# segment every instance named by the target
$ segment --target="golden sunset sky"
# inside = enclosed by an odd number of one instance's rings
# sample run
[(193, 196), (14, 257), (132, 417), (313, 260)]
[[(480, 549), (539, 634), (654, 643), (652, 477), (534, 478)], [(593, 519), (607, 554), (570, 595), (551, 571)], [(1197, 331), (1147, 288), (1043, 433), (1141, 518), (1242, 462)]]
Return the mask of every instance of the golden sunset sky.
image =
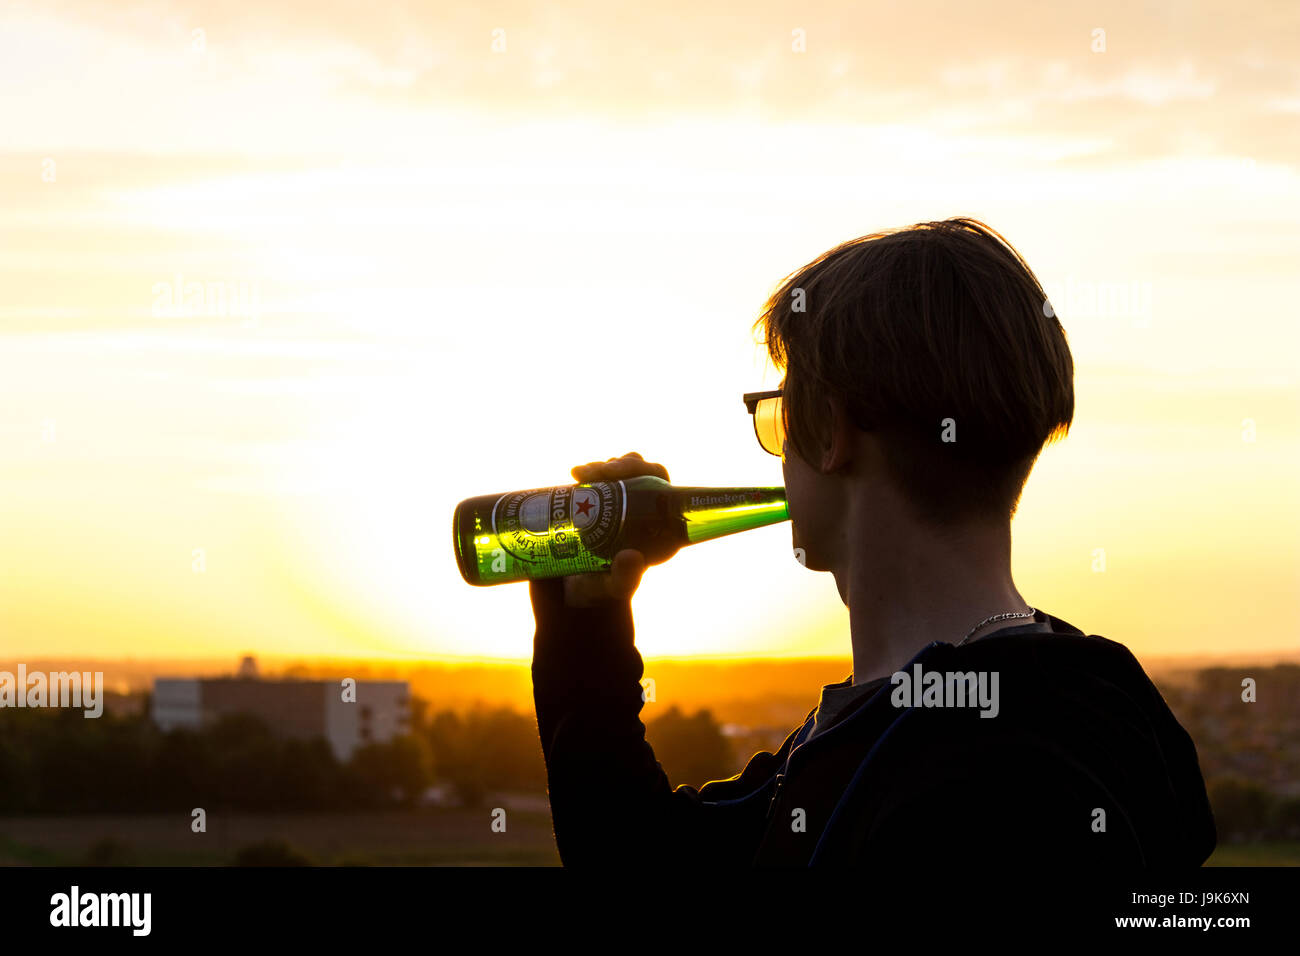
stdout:
[[(0, 4), (0, 658), (238, 655), (528, 659), (533, 631), (526, 585), (471, 589), (457, 575), (449, 529), (454, 505), (467, 496), (568, 482), (570, 465), (638, 450), (687, 485), (780, 485), (780, 461), (760, 451), (739, 396), (780, 381), (749, 329), (764, 299), (784, 276), (843, 239), (955, 214), (982, 218), (1013, 242), (1043, 282), (1068, 334), (1076, 365), (1077, 414), (1070, 436), (1039, 459), (1013, 527), (1015, 581), (1030, 603), (1147, 655), (1291, 651), (1300, 639), (1300, 9), (1293, 3), (661, 3), (201, 3), (80, 0)], [(830, 577), (799, 566), (785, 524), (694, 547), (649, 572), (635, 600), (639, 646), (647, 656), (848, 656), (848, 618)]]

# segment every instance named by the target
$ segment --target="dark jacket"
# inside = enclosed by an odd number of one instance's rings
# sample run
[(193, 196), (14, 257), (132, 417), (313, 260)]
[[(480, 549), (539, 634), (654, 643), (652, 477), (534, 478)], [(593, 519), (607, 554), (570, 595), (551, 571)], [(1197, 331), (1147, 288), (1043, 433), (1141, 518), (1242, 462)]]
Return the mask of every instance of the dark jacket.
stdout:
[(895, 706), (891, 683), (846, 708), (810, 741), (813, 712), (775, 753), (758, 752), (735, 778), (673, 789), (644, 736), (641, 657), (634, 645), (630, 601), (584, 610), (564, 606), (562, 578), (530, 582), (536, 627), (532, 676), (557, 846), (564, 864), (647, 865), (709, 864), (738, 866), (897, 865), (965, 860), (991, 864), (1198, 866), (1215, 848), (1215, 828), (1193, 743), (1131, 653), (1122, 644), (1084, 633), (1056, 617), (1037, 612), (1055, 633), (1026, 633), (1026, 627), (1009, 627), (960, 647), (938, 642), (927, 645), (902, 670), (998, 673), (998, 716), (981, 718), (978, 708)]

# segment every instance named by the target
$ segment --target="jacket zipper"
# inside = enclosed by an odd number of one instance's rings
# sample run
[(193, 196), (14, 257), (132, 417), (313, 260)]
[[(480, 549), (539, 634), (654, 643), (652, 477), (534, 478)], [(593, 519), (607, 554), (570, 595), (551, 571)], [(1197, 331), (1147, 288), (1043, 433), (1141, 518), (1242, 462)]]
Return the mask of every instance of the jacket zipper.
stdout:
[(768, 815), (769, 823), (772, 818), (775, 811), (778, 798), (785, 781), (785, 774), (782, 772), (778, 772), (775, 778), (776, 786), (769, 804)]

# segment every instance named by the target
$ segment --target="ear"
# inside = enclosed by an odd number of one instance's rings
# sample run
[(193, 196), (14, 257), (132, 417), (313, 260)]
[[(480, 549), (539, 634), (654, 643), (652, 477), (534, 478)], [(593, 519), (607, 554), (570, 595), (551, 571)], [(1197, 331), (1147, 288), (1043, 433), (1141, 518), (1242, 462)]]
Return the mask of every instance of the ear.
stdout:
[(837, 396), (828, 396), (827, 401), (829, 428), (829, 444), (824, 447), (821, 468), (822, 472), (828, 474), (840, 471), (846, 468), (853, 459), (857, 429), (851, 420), (841, 398)]

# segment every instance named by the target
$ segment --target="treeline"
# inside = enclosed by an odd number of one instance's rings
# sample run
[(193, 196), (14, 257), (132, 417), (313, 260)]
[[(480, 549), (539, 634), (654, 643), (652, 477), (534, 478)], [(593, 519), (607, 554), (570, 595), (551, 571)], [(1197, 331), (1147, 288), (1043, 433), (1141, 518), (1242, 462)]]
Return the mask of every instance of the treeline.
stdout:
[(135, 812), (168, 811), (198, 807), (228, 810), (314, 810), (381, 807), (413, 803), (423, 791), (430, 771), (427, 750), (415, 736), (359, 749), (347, 764), (339, 762), (324, 739), (280, 740), (258, 717), (234, 714), (198, 731), (179, 729), (161, 733), (145, 716), (84, 718), (80, 711), (45, 709), (0, 712), (0, 813)]
[[(412, 734), (359, 748), (346, 763), (338, 760), (324, 739), (282, 739), (257, 717), (235, 714), (200, 730), (161, 731), (144, 715), (84, 719), (79, 709), (0, 709), (0, 814), (161, 812), (194, 809), (258, 811), (351, 810), (409, 807), (419, 803), (429, 787), (437, 783), (454, 802), (476, 807), (495, 791), (545, 793), (546, 775), (534, 716), (503, 708), (478, 708), (465, 713), (443, 710), (424, 720), (425, 707), (418, 706)], [(735, 752), (708, 710), (687, 716), (674, 706), (647, 723), (647, 737), (672, 784), (697, 785), (736, 774), (751, 754)], [(1205, 768), (1220, 843), (1300, 839), (1300, 797), (1284, 795), (1250, 778)]]
[(1300, 780), (1300, 665), (1282, 664), (1269, 667), (1216, 667), (1200, 669), (1189, 683), (1157, 681), (1163, 696), (1196, 745), (1199, 764), (1205, 778), (1221, 843), (1300, 839), (1300, 795), (1295, 787)]
[[(414, 806), (434, 783), (441, 785), (453, 801), (476, 806), (492, 791), (546, 792), (546, 773), (534, 717), (505, 708), (479, 708), (463, 714), (445, 710), (423, 720), (424, 707), (416, 707), (417, 723), (409, 735), (360, 747), (347, 762), (340, 762), (324, 739), (283, 739), (253, 715), (232, 715), (199, 730), (160, 731), (145, 715), (84, 718), (78, 709), (0, 709), (0, 814), (170, 811), (195, 808), (254, 811), (376, 809)], [(656, 753), (674, 781), (698, 784), (735, 773), (726, 739), (707, 710), (689, 718), (674, 708), (647, 725)]]

